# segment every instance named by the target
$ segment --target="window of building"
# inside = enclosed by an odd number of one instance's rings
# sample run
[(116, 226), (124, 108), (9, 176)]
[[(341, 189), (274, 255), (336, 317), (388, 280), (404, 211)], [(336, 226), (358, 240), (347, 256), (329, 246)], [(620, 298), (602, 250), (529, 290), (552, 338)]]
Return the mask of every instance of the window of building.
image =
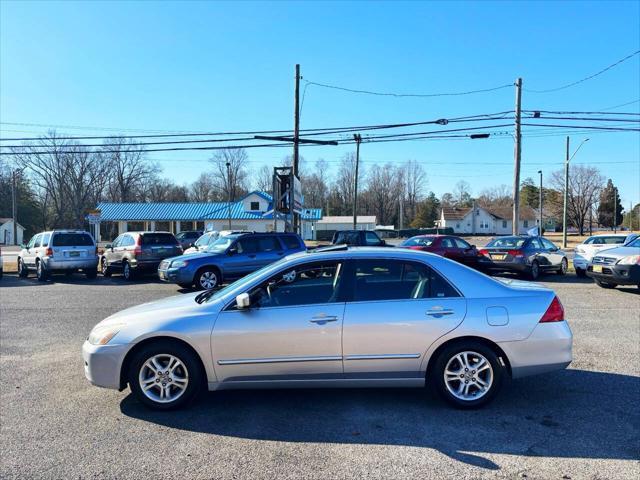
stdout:
[(502, 221), (502, 226), (503, 228), (507, 228), (507, 221), (505, 220)]
[(259, 211), (260, 209), (259, 202), (251, 202), (250, 205), (250, 210), (253, 211)]
[(528, 220), (524, 220), (523, 223), (523, 225), (526, 229), (529, 225), (529, 224)]

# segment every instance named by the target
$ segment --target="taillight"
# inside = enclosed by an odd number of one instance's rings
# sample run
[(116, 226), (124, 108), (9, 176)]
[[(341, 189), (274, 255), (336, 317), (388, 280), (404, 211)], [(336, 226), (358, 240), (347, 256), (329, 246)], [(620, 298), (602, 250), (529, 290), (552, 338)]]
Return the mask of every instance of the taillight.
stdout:
[(489, 251), (486, 249), (480, 249), (479, 251), (478, 249), (478, 254), (482, 256), (487, 256), (489, 255)]
[(48, 247), (46, 250), (45, 255), (48, 256), (53, 256), (53, 251), (51, 247)]
[(142, 242), (142, 237), (140, 234), (137, 238), (136, 245), (133, 252), (134, 256), (140, 255), (142, 254), (142, 250), (141, 246)]
[(515, 257), (519, 258), (524, 256), (523, 252), (520, 250), (508, 250), (508, 252), (507, 253), (512, 256)]
[(557, 322), (564, 321), (564, 308), (556, 295), (554, 298), (543, 316), (540, 320), (540, 323)]

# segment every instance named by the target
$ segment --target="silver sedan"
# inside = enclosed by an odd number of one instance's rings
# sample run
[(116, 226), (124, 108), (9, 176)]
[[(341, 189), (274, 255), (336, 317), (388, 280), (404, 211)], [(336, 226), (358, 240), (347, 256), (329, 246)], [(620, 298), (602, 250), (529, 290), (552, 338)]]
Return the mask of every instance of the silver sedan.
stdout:
[(122, 390), (128, 386), (143, 403), (158, 410), (184, 406), (203, 388), (210, 390), (249, 388), (300, 387), (421, 387), (429, 382), (450, 404), (467, 409), (488, 403), (497, 393), (505, 376), (516, 378), (565, 368), (572, 361), (572, 333), (564, 317), (564, 309), (553, 291), (529, 282), (497, 280), (450, 260), (430, 253), (400, 249), (334, 247), (321, 251), (300, 253), (284, 258), (220, 290), (176, 296), (124, 310), (96, 324), (82, 348), (86, 378), (94, 385)]

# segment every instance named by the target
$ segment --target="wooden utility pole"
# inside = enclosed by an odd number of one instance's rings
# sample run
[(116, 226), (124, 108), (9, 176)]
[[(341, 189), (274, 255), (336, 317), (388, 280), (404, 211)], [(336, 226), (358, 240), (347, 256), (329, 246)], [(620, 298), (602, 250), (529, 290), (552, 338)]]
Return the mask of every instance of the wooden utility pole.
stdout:
[(353, 229), (356, 230), (357, 228), (357, 206), (358, 184), (359, 160), (359, 154), (361, 139), (361, 134), (354, 134), (354, 139), (356, 143), (356, 161), (355, 166), (354, 185), (353, 208)]
[(13, 245), (18, 245), (17, 238), (17, 189), (16, 170), (13, 170), (12, 175), (12, 209), (13, 231)]
[[(295, 82), (294, 105), (294, 131), (293, 140), (294, 138), (293, 147), (293, 173), (294, 179), (299, 178), (299, 123), (300, 119), (299, 102), (300, 64), (296, 64), (295, 69)], [(293, 232), (298, 234), (298, 216), (293, 207), (293, 195), (291, 199), (292, 224)], [(295, 185), (291, 185), (292, 190)]]
[(232, 227), (231, 220), (231, 213), (232, 191), (232, 187), (230, 169), (231, 164), (228, 161), (226, 164), (227, 171), (228, 193), (228, 226), (229, 230), (232, 230), (231, 225)]
[(515, 161), (513, 199), (513, 208), (512, 231), (512, 235), (518, 235), (519, 231), (519, 201), (520, 179), (521, 151), (521, 101), (522, 79), (518, 78), (515, 83), (516, 89), (515, 122), (515, 134), (514, 157)]
[(568, 199), (569, 177), (569, 163), (570, 159), (569, 155), (570, 143), (570, 138), (568, 135), (566, 138), (566, 153), (565, 158), (564, 181), (564, 190), (563, 213), (563, 240), (562, 244), (563, 248), (567, 248), (567, 239), (568, 217)]
[(539, 232), (538, 232), (540, 236), (543, 236), (543, 174), (542, 170), (537, 171), (540, 175), (539, 199)]
[(617, 233), (617, 187), (614, 186), (612, 190), (613, 196), (613, 221), (614, 233)]

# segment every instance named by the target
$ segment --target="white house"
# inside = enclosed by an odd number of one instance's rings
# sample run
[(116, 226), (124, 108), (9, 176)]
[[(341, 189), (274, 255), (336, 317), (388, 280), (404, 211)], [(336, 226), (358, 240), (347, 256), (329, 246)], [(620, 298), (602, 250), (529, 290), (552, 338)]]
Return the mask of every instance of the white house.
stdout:
[[(117, 223), (117, 233), (136, 230), (167, 231), (175, 233), (185, 230), (244, 230), (260, 232), (284, 231), (284, 218), (279, 216), (274, 222), (272, 207), (272, 196), (264, 192), (254, 191), (235, 202), (183, 203), (168, 202), (158, 203), (116, 203), (102, 202), (98, 204), (96, 212), (98, 219), (96, 230), (100, 233), (100, 225), (109, 222)], [(301, 236), (305, 239), (314, 239), (315, 225), (322, 217), (322, 209), (304, 208), (301, 213)], [(99, 234), (98, 241), (102, 241)]]
[(17, 238), (14, 243), (14, 223), (12, 218), (0, 218), (0, 244), (7, 245), (19, 245), (23, 243), (23, 239), (25, 228), (18, 223), (16, 224), (17, 230)]
[[(436, 222), (439, 228), (451, 227), (455, 233), (464, 234), (497, 235), (504, 235), (512, 233), (512, 207), (499, 207), (488, 209), (476, 205), (475, 207), (457, 208), (459, 207), (444, 207), (441, 211), (440, 219)], [(520, 209), (518, 233), (525, 234), (532, 228), (538, 225), (538, 220), (536, 211), (527, 206), (522, 206)]]

